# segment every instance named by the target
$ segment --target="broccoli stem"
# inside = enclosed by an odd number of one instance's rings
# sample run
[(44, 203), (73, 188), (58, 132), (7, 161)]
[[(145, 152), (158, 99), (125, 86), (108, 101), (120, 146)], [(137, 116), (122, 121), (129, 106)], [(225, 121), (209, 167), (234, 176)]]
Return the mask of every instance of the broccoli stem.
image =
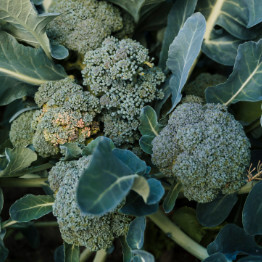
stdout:
[(47, 178), (34, 178), (30, 179), (20, 178), (0, 178), (0, 187), (40, 187), (48, 185), (46, 184)]
[(51, 163), (46, 163), (38, 166), (34, 166), (29, 168), (24, 171), (18, 173), (18, 176), (20, 176), (24, 174), (29, 174), (38, 172), (46, 170), (51, 168), (55, 165)]
[(252, 189), (255, 185), (255, 184), (259, 182), (260, 181), (251, 181), (249, 182), (243, 186), (238, 190), (238, 194), (248, 194)]
[(91, 250), (87, 248), (81, 253), (80, 257), (80, 261), (78, 262), (83, 262), (87, 261), (87, 259), (91, 256), (93, 252), (91, 251), (89, 251)]
[(179, 227), (169, 220), (161, 210), (158, 210), (157, 212), (153, 214), (148, 216), (161, 230), (165, 233), (175, 242), (180, 246), (186, 250), (197, 258), (201, 260), (203, 260), (209, 256), (206, 249), (193, 240), (180, 230)]
[(98, 251), (97, 252), (93, 261), (94, 262), (105, 262), (106, 260), (107, 254), (106, 250), (102, 249)]

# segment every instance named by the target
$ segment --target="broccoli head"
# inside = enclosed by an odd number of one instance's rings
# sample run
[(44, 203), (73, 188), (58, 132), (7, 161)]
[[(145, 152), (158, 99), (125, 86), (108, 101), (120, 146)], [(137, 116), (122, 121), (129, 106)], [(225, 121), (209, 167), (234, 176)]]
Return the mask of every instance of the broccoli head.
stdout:
[(152, 142), (153, 148), (152, 161), (162, 172), (168, 176), (173, 176), (182, 183), (184, 190), (184, 194), (189, 200), (193, 200), (204, 203), (214, 200), (220, 193), (229, 194), (239, 189), (245, 182), (245, 177), (244, 172), (250, 161), (250, 143), (244, 132), (240, 123), (236, 121), (232, 115), (228, 113), (225, 106), (217, 104), (208, 104), (204, 105), (197, 103), (184, 103), (177, 107), (171, 115), (167, 125)]
[(39, 107), (43, 108), (35, 112), (31, 125), (35, 131), (35, 134), (33, 140), (33, 145), (39, 154), (44, 157), (57, 154), (59, 151), (59, 145), (69, 142), (78, 142), (83, 144), (85, 140), (99, 131), (99, 125), (97, 121), (93, 121), (96, 114), (100, 112), (99, 100), (87, 91), (83, 91), (83, 88), (75, 83), (72, 79), (67, 78), (59, 81), (50, 81), (41, 85), (35, 96), (35, 101)]
[(55, 41), (63, 45), (69, 49), (76, 51), (83, 55), (88, 51), (99, 47), (104, 39), (112, 33), (122, 29), (123, 25), (121, 16), (118, 8), (105, 1), (89, 0), (55, 0), (48, 11), (61, 13), (58, 17), (49, 23), (47, 30), (48, 36)]
[(82, 71), (84, 83), (88, 88), (90, 92), (100, 98), (100, 103), (103, 114), (102, 120), (105, 126), (104, 130), (104, 134), (112, 139), (116, 145), (120, 145), (126, 142), (133, 143), (138, 137), (136, 134), (139, 123), (139, 117), (141, 109), (147, 104), (163, 97), (163, 93), (156, 88), (164, 81), (165, 77), (164, 73), (159, 68), (154, 67), (148, 54), (148, 50), (137, 42), (131, 39), (127, 39), (119, 40), (113, 37), (109, 37), (102, 42), (102, 47), (92, 51), (87, 52), (84, 59), (84, 63), (86, 66)]
[(32, 144), (33, 137), (34, 135), (34, 131), (31, 127), (31, 121), (32, 121), (35, 110), (31, 110), (23, 113), (17, 118), (12, 122), (11, 127), (9, 134), (10, 140), (14, 147), (25, 146)]
[(119, 213), (116, 210), (99, 217), (96, 217), (82, 214), (76, 202), (76, 191), (78, 182), (83, 171), (90, 162), (91, 156), (85, 156), (76, 161), (58, 162), (50, 171), (48, 179), (53, 190), (57, 192), (55, 196), (55, 201), (53, 207), (53, 214), (56, 216), (61, 234), (64, 241), (70, 244), (87, 247), (92, 251), (96, 251), (102, 249), (107, 249), (112, 245), (112, 241), (119, 236), (126, 235), (128, 230), (131, 219), (127, 216)]

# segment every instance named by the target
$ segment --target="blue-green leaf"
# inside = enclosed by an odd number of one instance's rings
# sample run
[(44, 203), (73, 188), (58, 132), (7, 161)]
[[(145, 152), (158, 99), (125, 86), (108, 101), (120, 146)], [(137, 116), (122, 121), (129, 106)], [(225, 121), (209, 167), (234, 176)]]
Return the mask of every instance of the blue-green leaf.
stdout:
[(60, 245), (62, 246), (57, 247), (54, 253), (54, 261), (57, 262), (65, 262), (64, 245)]
[(111, 142), (104, 138), (100, 140), (94, 152), (88, 168), (83, 173), (79, 181), (77, 192), (77, 201), (81, 210), (85, 214), (98, 215), (102, 215), (114, 209), (124, 198), (130, 190), (137, 175), (112, 152)]
[(149, 185), (147, 181), (144, 177), (140, 176), (139, 176), (135, 178), (133, 185), (131, 189), (141, 196), (146, 204), (147, 201), (150, 193), (150, 189)]
[(139, 143), (140, 147), (144, 152), (148, 154), (152, 154), (153, 153), (152, 148), (152, 142), (155, 137), (156, 136), (148, 135), (144, 135), (140, 138)]
[(69, 56), (69, 52), (68, 49), (61, 45), (57, 45), (51, 44), (51, 53), (52, 57), (58, 60), (62, 60), (68, 57)]
[(201, 262), (229, 262), (229, 260), (223, 255), (225, 254), (220, 253), (217, 253), (213, 254)]
[(0, 187), (0, 215), (3, 208), (4, 202), (4, 198), (2, 189)]
[(151, 178), (146, 181), (148, 182), (150, 189), (150, 194), (146, 203), (149, 205), (155, 204), (159, 202), (162, 198), (165, 192), (164, 188), (161, 183), (161, 182), (156, 179), (152, 178)]
[(183, 27), (178, 34), (170, 46), (168, 54), (167, 66), (172, 72), (172, 76), (170, 80), (170, 87), (172, 91), (172, 106), (169, 112), (171, 112), (180, 101), (182, 97), (181, 92), (186, 82), (190, 69), (198, 55), (200, 51), (205, 31), (206, 24), (205, 19), (203, 15), (199, 13), (195, 13), (186, 20)]
[(249, 193), (245, 203), (244, 206), (242, 214), (242, 221), (244, 229), (248, 234), (253, 235), (262, 235), (262, 219), (261, 221), (262, 213), (262, 205), (261, 201), (262, 195), (262, 182), (260, 182), (254, 186), (250, 193)]
[(123, 236), (119, 238), (121, 239), (120, 240), (122, 248), (123, 258), (123, 262), (131, 262), (132, 256), (131, 250), (126, 241), (125, 237)]
[(4, 262), (8, 256), (9, 251), (8, 250), (5, 246), (3, 241), (0, 237), (0, 262)]
[(175, 37), (178, 33), (181, 28), (184, 24), (187, 18), (192, 15), (195, 9), (197, 2), (197, 0), (177, 0), (173, 5), (168, 15), (167, 27), (165, 33), (160, 54), (159, 64), (158, 65), (163, 69), (167, 68), (166, 67), (166, 63), (168, 56), (168, 50), (170, 45)]
[(254, 26), (261, 22), (262, 22), (262, 8), (261, 1), (259, 0), (243, 0), (247, 7), (248, 11), (248, 22), (247, 27), (249, 28)]
[(0, 171), (0, 177), (7, 176), (9, 177), (18, 175), (20, 171), (24, 170), (26, 168), (31, 165), (31, 163), (37, 160), (37, 154), (33, 151), (31, 149), (22, 147), (12, 149), (6, 148), (5, 153), (7, 164), (4, 169)]
[(219, 252), (223, 253), (228, 259), (234, 260), (239, 253), (241, 253), (258, 256), (262, 256), (262, 249), (255, 241), (254, 237), (247, 234), (243, 229), (239, 227), (234, 224), (228, 224), (223, 227), (219, 233), (214, 241), (208, 245), (207, 250), (209, 255)]
[(78, 143), (66, 143), (62, 145), (60, 145), (61, 153), (65, 156), (61, 159), (67, 161), (77, 159), (81, 156), (82, 152), (82, 148), (80, 147)]
[(79, 246), (69, 244), (65, 243), (64, 244), (64, 252), (65, 260), (63, 261), (68, 262), (79, 262), (80, 254)]
[(130, 224), (126, 239), (127, 243), (131, 249), (140, 249), (143, 247), (144, 239), (144, 233), (146, 225), (146, 220), (144, 216), (140, 217), (135, 218)]
[(15, 202), (10, 208), (10, 217), (14, 220), (20, 222), (26, 222), (30, 221), (34, 219), (37, 219), (51, 212), (54, 201), (54, 200), (53, 196), (47, 195), (36, 195), (28, 194)]
[(168, 213), (172, 211), (175, 205), (177, 197), (183, 186), (182, 185), (180, 182), (174, 182), (174, 183), (171, 188), (168, 192), (168, 193), (164, 199), (163, 206), (163, 210), (164, 208), (165, 213)]
[(147, 252), (143, 250), (132, 250), (132, 254), (134, 255), (133, 261), (136, 262), (155, 262), (154, 256), (148, 252)]
[(262, 100), (262, 59), (261, 61), (262, 53), (262, 40), (256, 42), (247, 42), (239, 46), (237, 55), (233, 71), (226, 82), (222, 84), (218, 85), (214, 87), (210, 87), (206, 89), (206, 101), (209, 103), (222, 103), (228, 106), (229, 105), (241, 101), (249, 101), (253, 102)]
[(226, 219), (237, 202), (238, 199), (237, 194), (229, 194), (231, 195), (226, 195), (216, 199), (211, 202), (207, 203), (199, 203), (198, 202), (196, 211), (197, 217), (197, 218), (200, 224), (206, 227), (214, 227), (223, 223), (225, 219)]
[(32, 85), (39, 85), (47, 81), (58, 80), (65, 78), (67, 76), (62, 66), (54, 64), (54, 62), (49, 59), (41, 49), (37, 49), (19, 44), (14, 37), (4, 32), (0, 32), (0, 76), (7, 76), (15, 79), (22, 82)]

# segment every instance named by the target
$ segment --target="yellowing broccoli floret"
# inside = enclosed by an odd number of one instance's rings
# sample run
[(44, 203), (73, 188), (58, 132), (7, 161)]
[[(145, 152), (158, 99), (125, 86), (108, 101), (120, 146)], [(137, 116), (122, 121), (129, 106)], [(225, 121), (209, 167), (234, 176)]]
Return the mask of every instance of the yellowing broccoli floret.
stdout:
[(189, 200), (193, 200), (204, 203), (214, 200), (220, 193), (227, 194), (233, 193), (241, 187), (245, 182), (245, 169), (249, 165), (250, 157), (250, 143), (244, 132), (240, 123), (236, 121), (232, 115), (228, 113), (226, 107), (222, 105), (210, 104), (202, 105), (198, 103), (184, 103), (176, 108), (172, 114), (167, 125), (152, 142), (153, 147), (152, 162), (166, 175), (176, 177), (182, 184), (184, 188), (184, 194)]
[(112, 245), (112, 241), (116, 238), (127, 234), (130, 221), (130, 217), (119, 213), (116, 210), (100, 217), (96, 217), (82, 214), (76, 202), (76, 191), (78, 182), (82, 172), (90, 162), (91, 156), (85, 156), (76, 161), (62, 162), (64, 163), (58, 162), (51, 170), (49, 174), (49, 181), (50, 185), (54, 191), (58, 191), (55, 197), (55, 201), (53, 207), (53, 213), (56, 217), (58, 222), (61, 235), (64, 241), (70, 244), (87, 247), (92, 251), (96, 251), (102, 249), (107, 249)]
[(35, 132), (33, 140), (33, 145), (39, 154), (44, 157), (57, 154), (60, 151), (58, 146), (70, 142), (84, 143), (86, 139), (95, 134), (99, 131), (99, 125), (97, 121), (93, 121), (96, 114), (100, 112), (99, 100), (87, 91), (83, 91), (83, 88), (75, 83), (72, 79), (68, 78), (58, 81), (53, 81), (47, 82), (41, 85), (38, 91), (35, 95), (35, 100), (38, 105), (43, 107), (35, 113), (31, 124)]
[(137, 42), (131, 39), (127, 39), (119, 40), (113, 37), (108, 37), (102, 44), (101, 48), (87, 52), (84, 59), (84, 63), (86, 66), (82, 72), (84, 83), (88, 88), (90, 92), (100, 98), (100, 103), (103, 114), (102, 120), (105, 126), (104, 131), (105, 136), (109, 136), (113, 140), (116, 145), (120, 145), (124, 143), (133, 143), (137, 136), (136, 134), (139, 123), (139, 117), (141, 109), (146, 105), (157, 99), (162, 99), (163, 93), (156, 88), (164, 81), (165, 77), (164, 73), (159, 68), (155, 67), (148, 55), (148, 50)]
[(14, 147), (25, 146), (32, 144), (33, 137), (34, 135), (34, 131), (31, 127), (31, 121), (32, 121), (35, 110), (31, 110), (23, 113), (17, 118), (12, 122), (11, 127), (9, 134), (10, 140)]
[(59, 43), (70, 49), (78, 52), (84, 55), (88, 51), (99, 47), (104, 39), (123, 27), (122, 20), (119, 9), (116, 7), (105, 1), (89, 0), (55, 0), (49, 10), (51, 12), (61, 13), (58, 17), (49, 23), (47, 31), (49, 37)]

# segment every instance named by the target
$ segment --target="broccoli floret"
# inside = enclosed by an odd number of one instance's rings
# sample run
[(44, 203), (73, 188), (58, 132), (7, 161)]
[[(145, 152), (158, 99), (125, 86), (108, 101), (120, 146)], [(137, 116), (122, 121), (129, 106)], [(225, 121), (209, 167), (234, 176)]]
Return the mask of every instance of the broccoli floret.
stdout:
[(204, 102), (204, 100), (200, 97), (193, 95), (189, 95), (185, 96), (181, 101), (181, 105), (183, 103), (196, 103), (203, 104)]
[(120, 41), (113, 37), (109, 37), (102, 43), (102, 47), (92, 51), (87, 52), (84, 59), (84, 63), (86, 66), (82, 72), (84, 84), (88, 86), (90, 92), (100, 98), (100, 103), (104, 116), (101, 118), (105, 125), (104, 134), (112, 139), (116, 145), (121, 145), (126, 142), (132, 143), (139, 138), (136, 134), (139, 123), (139, 117), (141, 109), (146, 105), (157, 99), (163, 98), (163, 92), (156, 88), (164, 81), (165, 77), (164, 73), (158, 67), (153, 67), (147, 49), (137, 42), (131, 39), (124, 39)]
[(47, 30), (48, 36), (55, 41), (63, 45), (69, 49), (76, 51), (83, 55), (88, 51), (96, 48), (100, 46), (103, 40), (113, 32), (120, 30), (123, 26), (120, 12), (118, 8), (105, 1), (87, 0), (55, 0), (49, 10), (51, 12), (57, 12), (61, 14), (58, 17), (49, 23)]
[(133, 35), (135, 28), (135, 23), (133, 17), (128, 13), (122, 9), (121, 10), (121, 14), (123, 22), (123, 28), (119, 31), (115, 33), (114, 32), (114, 37), (118, 38), (119, 39), (127, 38), (131, 38)]
[(59, 152), (59, 145), (69, 142), (78, 142), (83, 144), (85, 140), (99, 131), (99, 125), (97, 121), (93, 121), (96, 114), (100, 112), (99, 99), (94, 96), (87, 91), (83, 91), (83, 88), (75, 83), (72, 79), (67, 78), (59, 81), (50, 81), (43, 84), (35, 95), (35, 101), (42, 109), (35, 112), (31, 125), (35, 131), (35, 134), (33, 140), (33, 145), (39, 154), (44, 157), (55, 155)]
[(184, 89), (184, 93), (187, 95), (192, 95), (197, 96), (201, 98), (205, 101), (205, 91), (207, 87), (214, 86), (222, 83), (226, 81), (228, 79), (224, 76), (219, 74), (217, 74), (202, 73), (198, 75), (198, 76), (195, 80), (186, 85)]
[(184, 103), (176, 108), (172, 114), (167, 125), (152, 142), (153, 147), (152, 162), (166, 175), (176, 177), (182, 184), (184, 188), (184, 194), (189, 200), (193, 200), (204, 203), (214, 200), (220, 193), (229, 194), (239, 189), (245, 182), (245, 177), (244, 172), (250, 161), (250, 143), (244, 132), (240, 123), (236, 121), (232, 115), (228, 113), (225, 106), (216, 104), (210, 104), (202, 105), (198, 103)]
[(25, 146), (32, 144), (33, 137), (34, 135), (34, 131), (31, 127), (31, 121), (32, 121), (35, 110), (31, 110), (21, 114), (21, 115), (12, 122), (10, 132), (9, 134), (10, 140), (14, 147)]
[(110, 247), (114, 238), (127, 234), (130, 221), (130, 217), (119, 213), (116, 210), (99, 217), (96, 217), (82, 214), (76, 202), (76, 188), (81, 174), (90, 162), (91, 156), (85, 156), (76, 161), (62, 162), (64, 163), (58, 162), (51, 170), (49, 174), (49, 181), (50, 185), (54, 191), (58, 191), (55, 197), (55, 201), (53, 207), (53, 213), (57, 218), (61, 234), (64, 241), (70, 244), (87, 247), (92, 251), (96, 251), (102, 249), (106, 249)]

